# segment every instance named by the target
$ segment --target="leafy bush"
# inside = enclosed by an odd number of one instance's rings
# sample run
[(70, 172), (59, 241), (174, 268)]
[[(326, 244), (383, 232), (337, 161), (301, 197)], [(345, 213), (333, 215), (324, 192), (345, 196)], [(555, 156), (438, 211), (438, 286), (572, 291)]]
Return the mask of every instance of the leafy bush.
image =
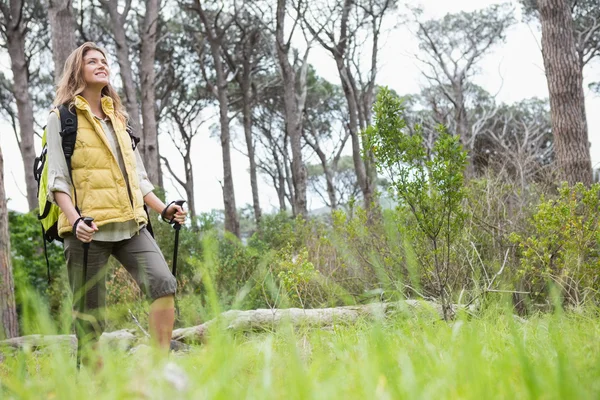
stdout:
[(218, 267), (215, 278), (215, 287), (222, 304), (230, 306), (236, 301), (236, 297), (244, 291), (247, 291), (242, 302), (239, 306), (242, 308), (257, 308), (265, 305), (264, 300), (261, 300), (260, 290), (258, 286), (261, 273), (257, 273), (260, 259), (259, 253), (251, 247), (244, 246), (235, 236), (228, 233), (218, 241)]
[(303, 241), (299, 234), (305, 221), (300, 217), (294, 219), (284, 212), (281, 212), (273, 215), (263, 215), (259, 226), (257, 232), (252, 235), (248, 242), (248, 246), (255, 249), (260, 252), (282, 249), (292, 243), (296, 247)]
[(47, 304), (53, 317), (57, 317), (65, 299), (69, 298), (70, 294), (62, 244), (55, 242), (47, 244), (47, 252), (49, 264), (50, 285), (48, 281), (48, 270), (44, 253), (44, 240), (42, 236), (41, 226), (37, 218), (37, 212), (21, 213), (9, 211), (9, 226), (11, 245), (11, 254), (16, 295), (17, 307), (21, 308), (21, 291), (33, 290), (38, 294), (41, 301)]
[(331, 278), (338, 283), (355, 299), (362, 299), (366, 293), (376, 290), (384, 290), (387, 298), (394, 297), (398, 294), (400, 282), (404, 281), (407, 277), (404, 261), (404, 257), (395, 227), (390, 229), (394, 222), (394, 210), (384, 210), (381, 219), (369, 219), (369, 212), (360, 207), (355, 207), (351, 214), (338, 209), (333, 214), (332, 232), (324, 237), (330, 238), (330, 245), (335, 247), (335, 262), (327, 269)]
[(543, 197), (530, 221), (530, 233), (527, 235), (516, 233), (511, 234), (511, 240), (519, 246), (521, 265), (519, 272), (536, 301), (545, 301), (548, 293), (548, 283), (552, 282), (560, 287), (567, 302), (578, 306), (591, 296), (597, 301), (597, 297), (600, 281), (600, 184), (596, 184), (588, 189), (580, 183), (572, 187), (565, 184), (560, 188), (558, 198), (547, 200)]
[(403, 109), (401, 100), (387, 89), (382, 87), (374, 107), (375, 123), (365, 131), (366, 146), (376, 158), (376, 166), (379, 172), (385, 174), (391, 184), (389, 188), (390, 194), (397, 200), (399, 209), (409, 210), (416, 228), (414, 237), (419, 247), (427, 251), (423, 253), (427, 257), (418, 257), (426, 276), (433, 275), (437, 296), (447, 308), (450, 301), (449, 294), (450, 265), (453, 254), (452, 244), (460, 234), (465, 218), (462, 206), (465, 195), (463, 174), (466, 163), (466, 155), (457, 136), (449, 134), (443, 126), (438, 126), (436, 134), (437, 138), (431, 150), (427, 149), (423, 142), (423, 132), (421, 126), (415, 126), (414, 133), (410, 133), (403, 118)]

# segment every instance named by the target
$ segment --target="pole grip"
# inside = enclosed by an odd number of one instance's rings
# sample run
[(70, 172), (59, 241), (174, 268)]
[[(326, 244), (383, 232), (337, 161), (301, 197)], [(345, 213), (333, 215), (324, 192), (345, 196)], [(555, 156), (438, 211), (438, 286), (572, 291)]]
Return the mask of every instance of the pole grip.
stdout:
[[(186, 201), (184, 200), (178, 200), (173, 203), (179, 206), (182, 207), (183, 205)], [(177, 223), (179, 222), (174, 222), (173, 227), (177, 231), (181, 229), (181, 224)]]
[[(94, 218), (90, 217), (85, 217), (81, 220), (88, 226), (91, 227), (92, 223), (94, 220)], [(89, 248), (90, 244), (89, 242), (87, 243), (83, 243), (83, 245), (84, 249)]]

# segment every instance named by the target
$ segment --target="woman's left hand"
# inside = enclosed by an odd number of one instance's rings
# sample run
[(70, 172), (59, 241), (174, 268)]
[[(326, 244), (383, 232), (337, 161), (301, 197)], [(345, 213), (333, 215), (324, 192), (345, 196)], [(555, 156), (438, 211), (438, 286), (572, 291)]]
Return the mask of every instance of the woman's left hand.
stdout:
[(167, 220), (172, 220), (173, 218), (173, 221), (182, 225), (184, 224), (186, 219), (187, 213), (181, 206), (174, 203), (168, 207), (168, 208), (165, 213), (165, 216)]

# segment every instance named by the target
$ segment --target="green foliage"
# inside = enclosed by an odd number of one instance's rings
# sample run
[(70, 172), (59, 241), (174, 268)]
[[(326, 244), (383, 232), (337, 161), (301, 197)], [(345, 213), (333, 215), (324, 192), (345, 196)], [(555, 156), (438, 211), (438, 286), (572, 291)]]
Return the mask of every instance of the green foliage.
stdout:
[(334, 272), (331, 279), (339, 283), (351, 295), (359, 301), (364, 299), (365, 294), (375, 290), (382, 290), (386, 292), (385, 299), (393, 298), (401, 294), (401, 285), (409, 280), (405, 262), (404, 252), (401, 248), (401, 241), (398, 235), (395, 218), (396, 212), (392, 210), (382, 211), (383, 218), (369, 221), (369, 213), (362, 208), (356, 207), (351, 214), (340, 210), (333, 212), (332, 221), (331, 245), (334, 250), (336, 265), (330, 267)]
[[(480, 58), (491, 46), (505, 39), (508, 28), (515, 23), (514, 11), (509, 4), (496, 4), (488, 7), (470, 12), (449, 13), (439, 20), (431, 20), (421, 23), (417, 34), (420, 41), (419, 47), (425, 53), (431, 56), (437, 62), (442, 62), (449, 66), (453, 65), (450, 60), (455, 59), (454, 67), (458, 69), (469, 68), (473, 67), (473, 62)], [(431, 45), (435, 45), (435, 53)]]
[(420, 127), (416, 127), (416, 134), (411, 135), (405, 132), (406, 125), (402, 117), (403, 110), (400, 99), (391, 95), (387, 89), (382, 89), (375, 105), (375, 124), (367, 129), (365, 135), (368, 144), (376, 158), (378, 171), (387, 175), (391, 183), (390, 192), (402, 205), (410, 208), (420, 228), (431, 240), (455, 234), (463, 224), (464, 216), (459, 206), (465, 196), (463, 171), (466, 164), (466, 153), (462, 148), (458, 137), (448, 134), (442, 125), (438, 127), (438, 138), (430, 152), (423, 144), (423, 133)]
[(530, 319), (523, 323), (516, 322), (510, 312), (496, 309), (479, 318), (458, 320), (451, 324), (441, 323), (428, 317), (410, 314), (410, 317), (370, 322), (357, 321), (350, 326), (336, 324), (329, 329), (293, 329), (287, 325), (277, 331), (232, 336), (225, 328), (213, 330), (207, 344), (192, 347), (188, 354), (174, 354), (165, 360), (140, 349), (132, 354), (124, 350), (101, 347), (100, 351), (104, 358), (104, 368), (97, 373), (85, 367), (79, 372), (75, 367), (75, 358), (70, 349), (59, 345), (47, 350), (35, 348), (18, 351), (3, 349), (3, 360), (0, 364), (0, 399), (77, 399), (81, 398), (108, 399), (144, 398), (211, 399), (420, 399), (424, 398), (449, 399), (594, 399), (600, 397), (599, 369), (600, 361), (600, 323), (596, 313), (583, 314), (547, 315)]
[[(389, 188), (390, 193), (399, 203), (399, 210), (408, 210), (414, 219), (422, 237), (414, 236), (418, 240), (424, 239), (428, 242), (432, 257), (431, 265), (426, 267), (434, 271), (438, 287), (438, 293), (443, 298), (447, 283), (452, 243), (457, 239), (464, 224), (465, 215), (461, 207), (465, 196), (463, 171), (466, 164), (466, 153), (462, 148), (459, 138), (448, 133), (442, 125), (437, 127), (437, 138), (431, 150), (427, 149), (423, 142), (423, 130), (417, 125), (411, 135), (406, 128), (401, 99), (392, 95), (388, 89), (382, 88), (374, 108), (374, 124), (364, 132), (367, 146), (375, 156), (378, 171), (386, 175), (391, 184)], [(398, 222), (406, 223), (406, 219), (402, 218)]]
[(11, 244), (11, 254), (17, 304), (17, 308), (21, 308), (23, 295), (26, 291), (33, 290), (39, 294), (41, 299), (51, 310), (54, 316), (58, 315), (64, 299), (69, 297), (70, 292), (63, 253), (62, 244), (55, 242), (47, 244), (47, 251), (50, 269), (51, 285), (48, 284), (48, 270), (44, 254), (44, 245), (41, 228), (36, 211), (23, 214), (9, 211), (9, 228)]
[(218, 268), (215, 274), (215, 289), (221, 302), (225, 307), (229, 307), (236, 302), (238, 295), (243, 293), (244, 297), (238, 307), (246, 309), (256, 308), (264, 306), (264, 302), (261, 298), (260, 289), (260, 274), (258, 270), (260, 259), (259, 253), (251, 247), (244, 246), (236, 237), (227, 232), (223, 237), (218, 239)]
[[(48, 288), (47, 266), (44, 255), (44, 247), (42, 234), (40, 224), (36, 217), (35, 212), (22, 214), (13, 211), (9, 211), (9, 228), (11, 240), (11, 246), (13, 266), (15, 273), (25, 283), (36, 288), (41, 292), (45, 292)], [(47, 251), (50, 264), (50, 270), (51, 276), (55, 276), (64, 266), (64, 259), (61, 244), (54, 242), (47, 245)]]
[(539, 300), (547, 295), (547, 284), (552, 281), (561, 288), (567, 300), (573, 304), (581, 304), (589, 294), (598, 294), (600, 263), (600, 184), (596, 184), (587, 189), (580, 183), (571, 188), (565, 184), (559, 189), (558, 199), (542, 199), (531, 219), (528, 234), (512, 233), (511, 240), (519, 246), (521, 265), (519, 273), (529, 285), (535, 298)]
[(260, 252), (264, 252), (270, 249), (276, 250), (281, 249), (291, 243), (296, 246), (300, 243), (300, 239), (297, 233), (297, 228), (302, 225), (303, 221), (301, 217), (294, 219), (284, 212), (272, 215), (264, 215), (256, 233), (248, 240), (248, 246), (253, 248)]
[(309, 285), (318, 272), (313, 264), (309, 259), (308, 251), (304, 249), (297, 254), (294, 253), (292, 247), (288, 246), (277, 254), (276, 264), (277, 277), (283, 289), (291, 300), (291, 304), (299, 306), (304, 308), (304, 299), (309, 289)]

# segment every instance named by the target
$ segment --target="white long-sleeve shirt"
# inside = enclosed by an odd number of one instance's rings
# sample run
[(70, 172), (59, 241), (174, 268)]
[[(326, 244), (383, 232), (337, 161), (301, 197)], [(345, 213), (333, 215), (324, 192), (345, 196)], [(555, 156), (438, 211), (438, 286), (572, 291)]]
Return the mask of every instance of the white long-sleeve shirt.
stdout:
[[(56, 204), (53, 192), (59, 191), (71, 195), (72, 184), (62, 146), (62, 139), (60, 135), (61, 126), (59, 117), (53, 111), (49, 117), (46, 129), (47, 140), (48, 184), (48, 200)], [(141, 227), (134, 219), (126, 222), (104, 224), (94, 235), (94, 240), (113, 242), (129, 239), (139, 232)], [(122, 154), (120, 150), (114, 130), (110, 121), (97, 118), (117, 160), (128, 187), (129, 183)], [(155, 188), (149, 180), (139, 152), (136, 148), (135, 155), (139, 186), (143, 197)]]

